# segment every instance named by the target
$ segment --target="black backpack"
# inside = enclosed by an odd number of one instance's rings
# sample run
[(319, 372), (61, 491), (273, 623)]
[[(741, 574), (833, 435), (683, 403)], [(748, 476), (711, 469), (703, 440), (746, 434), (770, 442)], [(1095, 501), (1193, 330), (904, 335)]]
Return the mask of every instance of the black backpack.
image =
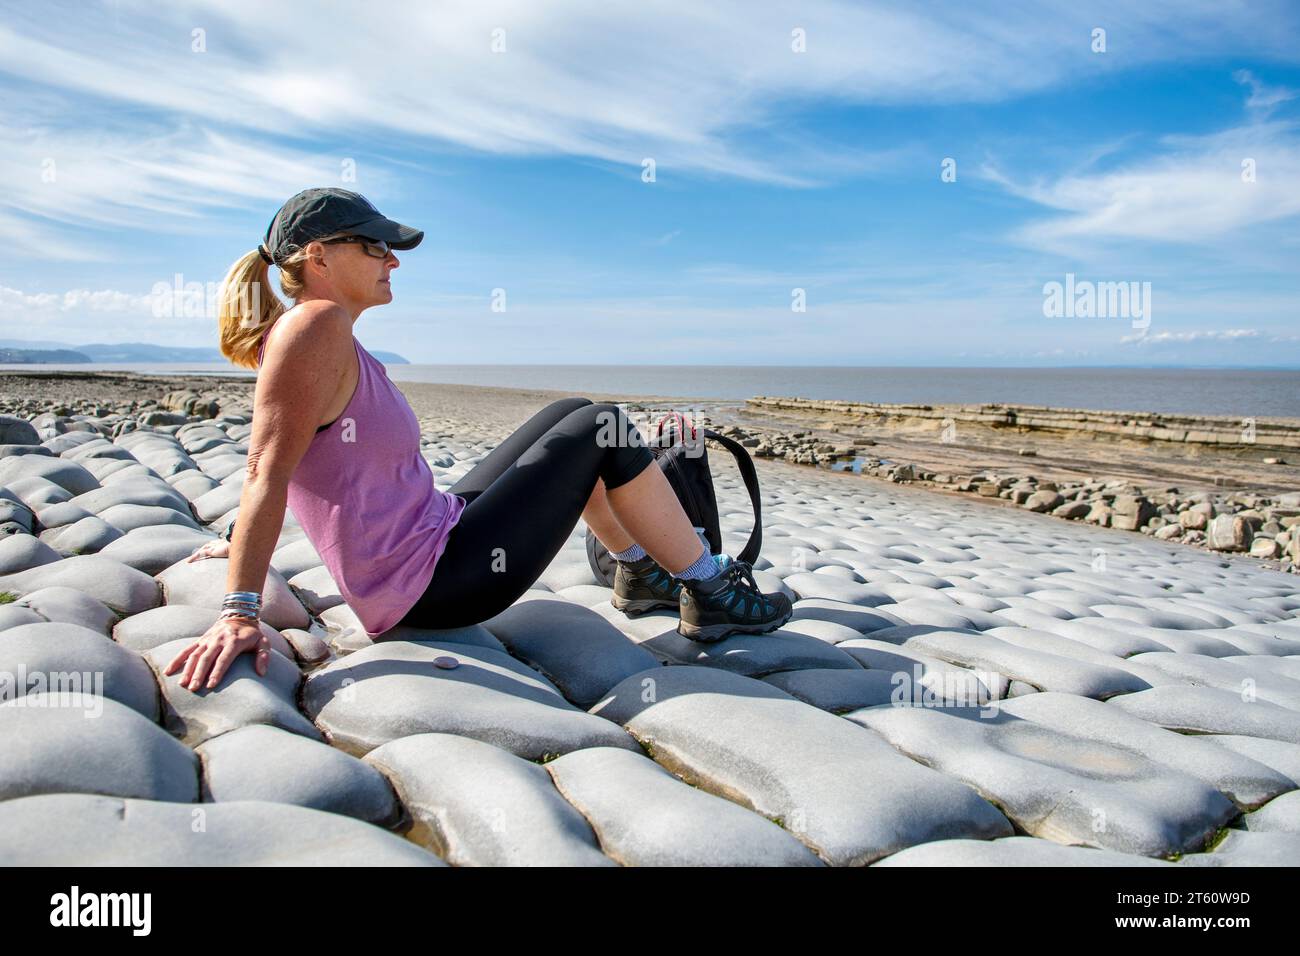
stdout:
[[(757, 476), (752, 459), (744, 447), (732, 439), (707, 428), (701, 431), (681, 413), (673, 413), (661, 419), (648, 446), (670, 483), (691, 523), (713, 554), (722, 553), (722, 538), (719, 515), (705, 443), (706, 438), (716, 441), (734, 456), (749, 495), (754, 514), (754, 526), (748, 541), (735, 560), (752, 564), (759, 554), (762, 541), (761, 502)], [(612, 587), (616, 562), (591, 530), (586, 530), (586, 549), (591, 569), (600, 583)], [(665, 422), (672, 423), (665, 435)]]

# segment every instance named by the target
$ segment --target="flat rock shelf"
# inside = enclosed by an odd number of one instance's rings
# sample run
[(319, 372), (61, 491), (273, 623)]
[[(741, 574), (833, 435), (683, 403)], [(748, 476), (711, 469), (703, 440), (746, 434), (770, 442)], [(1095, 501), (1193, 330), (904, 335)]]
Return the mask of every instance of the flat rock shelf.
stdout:
[[(772, 460), (759, 460), (765, 541), (754, 572), (763, 589), (788, 593), (796, 614), (780, 631), (701, 646), (678, 636), (674, 612), (625, 618), (588, 568), (581, 522), (542, 576), (502, 615), (465, 628), (396, 631), (370, 642), (292, 514), (287, 514), (266, 586), (271, 665), (259, 678), (245, 654), (217, 688), (191, 695), (161, 668), (216, 618), (227, 562), (184, 560), (235, 516), (252, 422), (247, 413), (192, 407), (177, 415), (101, 409), (95, 414), (30, 413), (0, 417), (0, 841), (8, 864), (224, 864), (920, 866), (1224, 866), (1300, 864), (1300, 597), (1295, 576), (1148, 536)], [(424, 425), (422, 453), (445, 491), (510, 431), (500, 420)], [(722, 454), (712, 459), (727, 552), (735, 555), (750, 533), (751, 512), (740, 474)]]

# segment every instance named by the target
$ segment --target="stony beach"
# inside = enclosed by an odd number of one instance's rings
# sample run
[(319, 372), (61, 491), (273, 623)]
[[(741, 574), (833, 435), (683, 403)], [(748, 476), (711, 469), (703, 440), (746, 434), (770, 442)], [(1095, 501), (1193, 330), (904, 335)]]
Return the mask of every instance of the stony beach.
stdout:
[[(0, 373), (0, 765), (0, 844), (5, 862), (21, 864), (780, 865), (1219, 866), (1300, 864), (1300, 587), (1292, 568), (1299, 502), (1285, 451), (1276, 466), (1108, 442), (1106, 456), (1056, 435), (1018, 433), (993, 440), (958, 422), (956, 441), (851, 415), (670, 396), (603, 396), (652, 421), (672, 405), (689, 406), (754, 451), (762, 487), (764, 546), (754, 570), (760, 585), (794, 600), (795, 617), (779, 631), (700, 646), (678, 636), (670, 612), (627, 619), (587, 565), (582, 524), (533, 587), (501, 615), (468, 628), (396, 631), (371, 643), (290, 514), (266, 583), (264, 623), (275, 650), (264, 678), (245, 654), (216, 689), (192, 695), (160, 670), (217, 618), (227, 562), (184, 560), (235, 515), (251, 426), (251, 379), (101, 373)], [(561, 393), (402, 383), (422, 425), (425, 455), (439, 487), (448, 488), (521, 421)], [(728, 553), (738, 552), (753, 521), (744, 487), (725, 452), (710, 450)]]

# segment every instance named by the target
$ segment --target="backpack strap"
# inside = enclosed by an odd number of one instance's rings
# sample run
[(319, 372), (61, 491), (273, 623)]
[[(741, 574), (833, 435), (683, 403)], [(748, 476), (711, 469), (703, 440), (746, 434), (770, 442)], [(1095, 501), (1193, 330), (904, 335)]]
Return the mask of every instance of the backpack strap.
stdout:
[(658, 422), (655, 435), (655, 444), (662, 446), (662, 439), (665, 422), (672, 422), (675, 426), (677, 432), (672, 444), (687, 442), (686, 434), (689, 429), (692, 441), (696, 436), (697, 432), (696, 426), (680, 412), (671, 412), (662, 417)]
[(762, 544), (761, 500), (758, 479), (753, 461), (746, 449), (731, 438), (722, 435), (711, 429), (704, 428), (704, 438), (715, 440), (731, 453), (735, 459), (749, 495), (754, 515), (754, 525), (749, 540), (737, 557), (737, 561), (744, 561), (750, 564), (758, 557)]

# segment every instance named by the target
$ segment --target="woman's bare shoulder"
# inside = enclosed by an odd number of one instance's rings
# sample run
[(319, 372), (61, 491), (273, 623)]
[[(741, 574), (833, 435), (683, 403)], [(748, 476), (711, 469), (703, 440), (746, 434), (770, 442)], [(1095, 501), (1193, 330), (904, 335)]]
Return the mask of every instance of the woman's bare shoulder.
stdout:
[(278, 318), (267, 335), (265, 365), (273, 352), (292, 352), (295, 356), (322, 357), (346, 357), (352, 346), (353, 327), (351, 318), (341, 306), (328, 300), (316, 299), (295, 305)]

